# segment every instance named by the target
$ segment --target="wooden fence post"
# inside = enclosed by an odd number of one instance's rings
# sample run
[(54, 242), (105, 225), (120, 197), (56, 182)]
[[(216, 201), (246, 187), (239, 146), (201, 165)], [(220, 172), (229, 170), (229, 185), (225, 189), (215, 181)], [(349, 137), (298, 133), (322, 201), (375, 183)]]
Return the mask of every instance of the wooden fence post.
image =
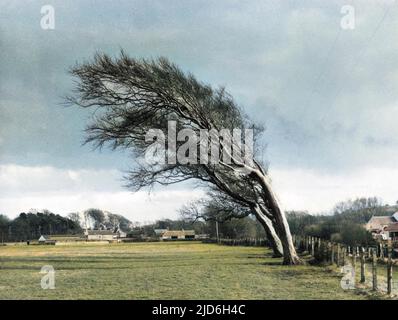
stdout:
[[(356, 274), (356, 252), (355, 247), (353, 247), (352, 254), (352, 267), (354, 271), (354, 274)], [(356, 284), (356, 280), (354, 277), (354, 285)]]
[(379, 247), (380, 245), (380, 252), (379, 257), (380, 259), (384, 259), (384, 248), (383, 244), (380, 243)]
[(324, 240), (323, 253), (323, 258), (322, 260), (326, 262), (328, 262), (329, 258), (329, 249), (328, 245), (329, 243), (325, 241)]
[(334, 258), (335, 253), (334, 248), (334, 244), (335, 243), (331, 242), (331, 264), (333, 265), (335, 261), (335, 256)]
[(361, 268), (361, 272), (360, 283), (365, 283), (365, 252), (363, 247), (361, 247), (360, 252), (360, 258)]
[(372, 288), (375, 292), (376, 291), (378, 290), (377, 277), (377, 248), (373, 248), (375, 249), (372, 249)]
[(347, 252), (347, 248), (344, 246), (342, 249), (343, 253), (342, 251), (342, 266), (345, 266), (345, 260)]
[(318, 238), (318, 255), (321, 256), (321, 238)]
[(390, 295), (391, 295), (392, 291), (392, 271), (393, 266), (392, 259), (392, 249), (390, 245), (388, 247), (388, 254), (387, 273), (387, 294)]
[(324, 246), (324, 242), (319, 238), (318, 242), (319, 244), (318, 259), (321, 263), (324, 259), (324, 250), (325, 250)]
[(339, 263), (341, 263), (340, 256), (341, 252), (340, 254), (340, 244), (338, 243), (335, 245), (337, 246), (336, 261), (336, 265), (338, 266), (342, 265)]
[(313, 237), (311, 237), (311, 254), (314, 258), (315, 254), (315, 238)]
[(330, 263), (330, 242), (326, 242), (325, 245), (325, 259), (327, 263)]
[(316, 256), (318, 252), (318, 247), (317, 238), (315, 237), (313, 238), (314, 242), (314, 256)]

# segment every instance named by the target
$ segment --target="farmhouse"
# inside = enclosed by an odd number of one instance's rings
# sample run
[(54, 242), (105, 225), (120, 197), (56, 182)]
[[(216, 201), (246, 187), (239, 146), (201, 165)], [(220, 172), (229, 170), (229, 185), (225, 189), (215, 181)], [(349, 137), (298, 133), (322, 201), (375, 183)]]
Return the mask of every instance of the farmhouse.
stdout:
[(156, 235), (157, 236), (161, 237), (164, 233), (168, 231), (168, 229), (154, 229), (154, 231)]
[(162, 240), (191, 240), (195, 239), (195, 231), (193, 230), (166, 230), (168, 231), (164, 232), (162, 236), (161, 235)]
[(365, 226), (366, 230), (372, 233), (373, 237), (380, 240), (387, 240), (391, 238), (390, 232), (391, 234), (396, 228), (398, 233), (398, 212), (396, 212), (391, 216), (372, 216)]
[(127, 237), (127, 233), (119, 229), (120, 230), (116, 231), (118, 238), (125, 238)]
[(398, 241), (398, 222), (393, 222), (395, 223), (391, 223), (385, 228), (385, 232), (388, 232), (388, 239), (390, 239), (395, 242)]
[(121, 238), (125, 238), (127, 235), (126, 233), (119, 229), (115, 231), (110, 229), (102, 229), (92, 230), (86, 229), (84, 233), (85, 236), (87, 240), (98, 241), (109, 241), (116, 240)]
[(56, 241), (54, 240), (52, 240), (46, 239), (42, 234), (38, 240), (38, 243), (44, 245), (44, 244), (47, 245), (55, 245)]
[(87, 240), (95, 241), (99, 241), (103, 240), (105, 241), (109, 241), (117, 239), (118, 236), (117, 233), (116, 233), (111, 230), (87, 230), (86, 229), (85, 234)]
[(396, 222), (396, 220), (391, 216), (372, 216), (365, 226), (366, 230), (367, 230), (373, 233), (378, 233), (380, 232), (391, 223)]
[(104, 240), (113, 240), (117, 238), (117, 234), (110, 230), (87, 230), (85, 233), (87, 240), (95, 240), (99, 241)]

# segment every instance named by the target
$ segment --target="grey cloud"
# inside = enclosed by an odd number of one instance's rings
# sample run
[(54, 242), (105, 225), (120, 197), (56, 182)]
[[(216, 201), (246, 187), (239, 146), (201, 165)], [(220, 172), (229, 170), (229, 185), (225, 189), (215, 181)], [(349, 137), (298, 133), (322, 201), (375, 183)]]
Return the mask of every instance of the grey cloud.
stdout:
[[(396, 53), (398, 48), (397, 7), (388, 7), (388, 2), (379, 3), (366, 2), (356, 3), (358, 24), (356, 30), (346, 31), (340, 29), (340, 8), (346, 1), (196, 1), (116, 1), (111, 4), (92, 1), (54, 1), (56, 12), (56, 30), (49, 32), (40, 30), (38, 19), (38, 3), (31, 2), (25, 6), (7, 3), (8, 18), (0, 23), (1, 42), (0, 59), (0, 113), (2, 124), (0, 130), (2, 158), (24, 164), (56, 164), (62, 166), (81, 166), (85, 164), (107, 166), (109, 162), (126, 164), (126, 154), (112, 154), (105, 152), (96, 158), (89, 148), (80, 146), (84, 124), (88, 115), (81, 110), (60, 108), (60, 97), (71, 89), (72, 82), (66, 71), (75, 61), (90, 58), (97, 49), (116, 55), (121, 47), (134, 56), (148, 56), (166, 55), (184, 68), (193, 72), (201, 79), (214, 85), (225, 85), (256, 121), (265, 122), (267, 129), (264, 140), (268, 145), (266, 156), (272, 166), (313, 167), (323, 170), (347, 169), (358, 166), (390, 164), (398, 160), (396, 148), (388, 143), (380, 143), (398, 133), (390, 118), (398, 115), (397, 107), (398, 61)], [(392, 11), (385, 17), (386, 10)]]

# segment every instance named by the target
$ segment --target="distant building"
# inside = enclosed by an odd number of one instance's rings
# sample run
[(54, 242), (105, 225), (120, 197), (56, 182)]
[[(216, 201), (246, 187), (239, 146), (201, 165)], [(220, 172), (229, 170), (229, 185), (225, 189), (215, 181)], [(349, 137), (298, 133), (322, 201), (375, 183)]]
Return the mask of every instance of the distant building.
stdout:
[(54, 240), (46, 239), (46, 237), (42, 235), (41, 235), (39, 239), (38, 238), (38, 243), (44, 245), (44, 244), (47, 245), (55, 245), (56, 241), (57, 240)]
[(166, 230), (168, 231), (164, 232), (162, 236), (161, 235), (162, 240), (191, 240), (195, 239), (195, 231), (193, 230)]
[(366, 223), (365, 228), (370, 232), (371, 232), (374, 238), (380, 240), (387, 240), (391, 239), (391, 235), (396, 232), (398, 232), (398, 212), (396, 212), (391, 216), (372, 216), (370, 220)]
[(127, 233), (119, 229), (116, 233), (118, 234), (118, 238), (125, 238), (127, 237)]
[(154, 229), (155, 234), (160, 237), (163, 236), (164, 233), (168, 231), (168, 229)]
[(387, 238), (395, 242), (398, 241), (398, 222), (393, 222), (395, 223), (391, 223), (385, 228), (385, 232), (387, 232), (388, 233)]
[(370, 231), (371, 232), (377, 232), (382, 231), (384, 227), (388, 226), (390, 223), (397, 222), (392, 216), (372, 216), (365, 226), (366, 230)]
[(86, 229), (85, 234), (87, 240), (96, 241), (109, 241), (116, 240), (120, 238), (124, 238), (126, 237), (126, 233), (120, 230), (115, 232), (111, 230), (87, 230)]

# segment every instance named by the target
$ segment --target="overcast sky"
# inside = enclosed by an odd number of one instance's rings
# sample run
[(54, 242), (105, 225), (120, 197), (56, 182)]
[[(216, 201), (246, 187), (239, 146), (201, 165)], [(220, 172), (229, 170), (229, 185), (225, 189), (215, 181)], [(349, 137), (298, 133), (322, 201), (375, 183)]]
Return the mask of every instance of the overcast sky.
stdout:
[[(270, 163), (270, 173), (279, 196), (286, 209), (306, 210), (316, 213), (330, 210), (336, 202), (360, 196), (379, 196), (387, 203), (396, 203), (398, 195), (398, 1), (253, 1), (201, 1), (131, 1), (54, 1), (0, 0), (0, 212), (12, 217), (31, 208), (46, 209), (62, 214), (97, 207), (124, 215), (134, 221), (146, 221), (177, 216), (176, 209), (189, 200), (201, 196), (201, 192), (188, 185), (155, 190), (150, 196), (146, 190), (134, 195), (122, 187), (122, 174), (130, 166), (129, 153), (105, 151), (99, 152), (81, 144), (88, 113), (79, 109), (62, 107), (62, 96), (70, 92), (73, 82), (67, 71), (75, 62), (90, 59), (97, 50), (116, 55), (121, 48), (134, 57), (166, 56), (186, 70), (192, 72), (200, 79), (215, 86), (224, 85), (251, 117), (267, 126), (263, 142), (268, 144), (263, 157)], [(42, 5), (52, 5), (55, 11), (55, 30), (43, 30), (40, 25)], [(351, 5), (355, 10), (355, 29), (344, 29), (341, 25), (343, 5)]]

